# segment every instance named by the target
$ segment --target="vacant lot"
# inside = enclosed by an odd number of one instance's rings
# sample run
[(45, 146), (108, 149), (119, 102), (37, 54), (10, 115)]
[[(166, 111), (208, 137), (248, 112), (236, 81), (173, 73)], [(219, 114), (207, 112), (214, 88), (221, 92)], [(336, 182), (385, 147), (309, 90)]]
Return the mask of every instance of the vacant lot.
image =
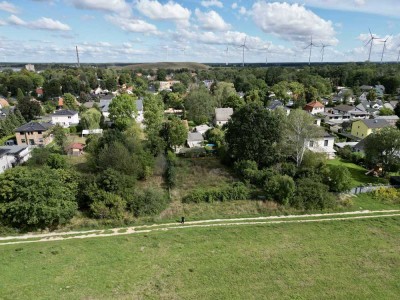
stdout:
[(319, 299), (323, 298), (352, 299), (396, 299), (400, 291), (400, 237), (400, 223), (398, 217), (377, 219), (336, 221), (319, 223), (285, 224), (214, 228), (189, 228), (176, 231), (145, 233), (136, 235), (4, 246), (0, 246), (0, 263), (2, 267), (0, 285), (0, 296), (5, 299), (206, 299), (257, 299), (266, 297), (270, 299)]

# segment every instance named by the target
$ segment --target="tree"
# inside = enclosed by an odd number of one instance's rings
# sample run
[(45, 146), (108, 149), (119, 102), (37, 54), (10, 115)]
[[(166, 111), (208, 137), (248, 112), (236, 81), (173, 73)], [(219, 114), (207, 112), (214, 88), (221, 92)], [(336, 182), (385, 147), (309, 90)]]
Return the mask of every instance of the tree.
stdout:
[(71, 94), (69, 93), (67, 93), (63, 95), (64, 102), (64, 108), (72, 110), (76, 110), (78, 109), (77, 102), (76, 98)]
[(276, 98), (280, 100), (284, 103), (286, 104), (289, 101), (290, 97), (288, 93), (289, 91), (289, 86), (288, 82), (284, 81), (282, 81), (278, 83), (274, 85), (273, 85), (271, 89), (275, 95)]
[(162, 135), (165, 141), (168, 148), (172, 150), (176, 150), (176, 147), (180, 146), (184, 144), (187, 138), (188, 129), (187, 131), (187, 129), (181, 120), (175, 117), (170, 120), (164, 123), (164, 126), (162, 130)]
[(67, 166), (67, 162), (65, 156), (63, 156), (57, 153), (53, 153), (49, 155), (46, 162), (49, 167), (53, 169), (65, 169)]
[(227, 129), (225, 137), (229, 153), (235, 160), (255, 160), (259, 166), (267, 166), (271, 165), (277, 161), (280, 155), (278, 148), (278, 144), (282, 138), (282, 122), (277, 115), (273, 113), (261, 106), (253, 104), (248, 104), (234, 113), (227, 124)]
[(164, 142), (160, 134), (161, 130), (163, 126), (164, 114), (164, 106), (160, 96), (148, 95), (144, 98), (144, 110), (145, 108), (144, 116), (145, 132), (147, 136), (147, 140), (150, 151), (154, 156), (158, 155), (164, 148)]
[(123, 218), (126, 206), (126, 202), (121, 196), (102, 190), (96, 190), (90, 195), (92, 202), (90, 205), (90, 210), (93, 217), (101, 219), (121, 219)]
[(376, 92), (374, 88), (373, 88), (369, 90), (367, 94), (367, 100), (371, 101), (375, 101), (377, 97), (377, 96)]
[(207, 123), (207, 122), (211, 121), (216, 106), (213, 98), (205, 87), (200, 87), (196, 89), (193, 89), (187, 97), (184, 103), (188, 119), (193, 121), (197, 124)]
[(226, 108), (230, 107), (231, 108), (235, 111), (239, 109), (245, 105), (246, 104), (243, 98), (241, 98), (236, 94), (232, 94), (222, 100), (222, 107)]
[(16, 107), (20, 112), (24, 119), (28, 122), (29, 122), (42, 114), (42, 111), (41, 106), (39, 102), (35, 100), (31, 100), (29, 96), (25, 96), (22, 100), (18, 102)]
[(297, 186), (296, 191), (294, 197), (291, 199), (290, 204), (295, 207), (299, 209), (313, 210), (318, 209), (322, 210), (323, 209), (329, 208), (334, 206), (335, 199), (331, 193), (329, 193), (328, 188), (325, 184), (316, 181), (310, 178), (303, 178), (296, 181)]
[(294, 181), (291, 176), (283, 175), (278, 175), (280, 174), (272, 176), (269, 180), (266, 181), (264, 188), (268, 197), (270, 197), (277, 202), (284, 205), (287, 205), (293, 196), (296, 188)]
[(382, 116), (389, 116), (394, 115), (394, 111), (392, 109), (385, 107), (381, 108), (379, 111), (379, 115)]
[(144, 190), (136, 192), (135, 195), (128, 200), (128, 210), (130, 211), (137, 217), (141, 216), (154, 215), (158, 214), (166, 208), (168, 203), (168, 199), (165, 194), (161, 189), (153, 188), (148, 188)]
[(158, 69), (157, 72), (157, 80), (160, 81), (165, 81), (167, 75), (167, 71), (164, 69)]
[(98, 110), (94, 108), (91, 108), (81, 114), (80, 124), (83, 129), (96, 129), (100, 128), (101, 114)]
[(371, 134), (365, 138), (365, 158), (367, 163), (372, 167), (378, 165), (382, 165), (384, 175), (388, 172), (392, 171), (396, 171), (400, 169), (400, 159), (399, 155), (400, 151), (400, 132), (397, 128), (391, 127), (386, 127), (376, 132)]
[(52, 128), (51, 133), (53, 134), (55, 143), (61, 150), (63, 153), (65, 148), (67, 140), (67, 135), (63, 127), (58, 124)]
[(314, 119), (311, 115), (304, 111), (299, 109), (295, 109), (297, 110), (292, 110), (288, 117), (286, 122), (285, 131), (286, 143), (288, 144), (290, 153), (289, 154), (295, 159), (297, 167), (300, 166), (303, 160), (304, 154), (307, 148), (307, 143), (314, 138), (322, 137), (322, 129), (319, 127), (314, 125)]
[(338, 166), (332, 165), (328, 165), (325, 170), (324, 182), (328, 185), (331, 192), (343, 192), (347, 191), (351, 188), (351, 184), (352, 178), (350, 171), (346, 167), (339, 165)]
[(53, 80), (45, 81), (45, 82), (43, 87), (46, 98), (57, 97), (61, 95), (61, 84), (59, 80), (57, 79), (51, 79)]
[(62, 173), (48, 168), (38, 168), (32, 169), (24, 167), (18, 167), (9, 170), (0, 175), (0, 209), (1, 213), (0, 220), (5, 224), (11, 226), (30, 230), (37, 229), (43, 229), (47, 227), (54, 228), (58, 225), (67, 223), (74, 215), (77, 209), (77, 203), (75, 198), (77, 193), (76, 182), (71, 184), (66, 184)]
[(129, 125), (133, 122), (134, 118), (137, 113), (136, 104), (135, 102), (136, 98), (127, 94), (121, 94), (123, 95), (116, 96), (113, 100), (109, 106), (110, 119), (111, 119), (116, 127), (122, 130), (124, 130), (129, 127)]
[(17, 93), (17, 94), (16, 98), (18, 102), (23, 101), (24, 97), (25, 97), (24, 94), (20, 88), (18, 88)]

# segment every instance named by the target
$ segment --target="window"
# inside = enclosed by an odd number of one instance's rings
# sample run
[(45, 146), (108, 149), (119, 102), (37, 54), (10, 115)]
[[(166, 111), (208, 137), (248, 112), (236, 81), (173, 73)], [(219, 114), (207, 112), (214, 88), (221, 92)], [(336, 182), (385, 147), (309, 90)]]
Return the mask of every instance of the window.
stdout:
[(314, 141), (310, 141), (309, 143), (309, 147), (313, 147), (314, 145)]
[(42, 131), (38, 131), (38, 134), (42, 134)]
[(35, 145), (34, 139), (29, 139), (29, 144), (31, 145)]
[(24, 135), (24, 133), (22, 132), (20, 132), (20, 135)]
[(26, 143), (26, 140), (25, 139), (21, 139), (21, 143)]
[(71, 116), (68, 116), (68, 119), (71, 119)]
[(324, 140), (324, 146), (327, 147), (328, 145), (328, 140)]

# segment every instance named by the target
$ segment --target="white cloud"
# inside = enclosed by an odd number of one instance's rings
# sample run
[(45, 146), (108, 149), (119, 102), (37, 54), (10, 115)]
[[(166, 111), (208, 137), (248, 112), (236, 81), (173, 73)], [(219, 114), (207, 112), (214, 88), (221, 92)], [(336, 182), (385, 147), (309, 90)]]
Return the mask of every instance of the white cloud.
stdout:
[(196, 9), (195, 12), (200, 27), (207, 30), (211, 30), (222, 31), (230, 29), (231, 25), (225, 22), (221, 16), (216, 12), (212, 10), (213, 11), (206, 12), (202, 12), (198, 9)]
[(14, 15), (12, 15), (7, 19), (7, 24), (17, 26), (22, 26), (31, 29), (49, 30), (54, 31), (68, 31), (72, 29), (66, 24), (59, 22), (61, 21), (54, 20), (50, 18), (43, 17), (37, 20), (31, 22), (27, 22), (18, 17)]
[(60, 22), (61, 21), (54, 20), (50, 18), (42, 17), (40, 19), (30, 23), (29, 27), (36, 29), (49, 30), (63, 31), (67, 31), (71, 29), (68, 25)]
[(354, 0), (354, 3), (359, 6), (361, 6), (365, 5), (365, 0)]
[(232, 4), (231, 8), (233, 9), (237, 9), (238, 8), (238, 4), (236, 2)]
[(189, 9), (185, 8), (179, 4), (169, 0), (166, 4), (162, 4), (158, 1), (148, 0), (139, 0), (136, 5), (136, 7), (142, 14), (151, 19), (156, 20), (163, 20), (174, 21), (179, 23), (188, 24), (191, 13)]
[(338, 42), (334, 34), (336, 34), (331, 21), (326, 21), (303, 6), (297, 4), (279, 3), (280, 2), (268, 3), (265, 1), (259, 1), (253, 4), (251, 13), (253, 20), (264, 32), (276, 35), (284, 39), (291, 41), (300, 41), (307, 42), (313, 35), (313, 40), (318, 43), (327, 43), (335, 46)]
[(124, 18), (118, 15), (113, 15), (115, 16), (108, 16), (104, 17), (110, 22), (118, 26), (122, 29), (126, 31), (138, 33), (149, 33), (154, 34), (158, 33), (155, 25), (151, 24), (139, 19), (129, 18)]
[(6, 1), (2, 1), (1, 3), (0, 1), (0, 10), (15, 14), (19, 12), (18, 8), (14, 5), (13, 4)]
[(223, 8), (223, 3), (221, 1), (215, 0), (203, 0), (202, 2), (201, 0), (201, 5), (208, 8), (208, 7), (215, 6), (221, 8)]
[(89, 9), (105, 11), (110, 12), (119, 13), (125, 15), (129, 15), (131, 11), (131, 6), (124, 0), (69, 0), (76, 8), (83, 9)]
[(239, 10), (239, 12), (241, 15), (245, 15), (247, 13), (247, 9), (245, 7), (241, 6)]
[(13, 25), (21, 26), (25, 26), (27, 23), (20, 18), (14, 15), (12, 15), (8, 18), (8, 22), (6, 23)]

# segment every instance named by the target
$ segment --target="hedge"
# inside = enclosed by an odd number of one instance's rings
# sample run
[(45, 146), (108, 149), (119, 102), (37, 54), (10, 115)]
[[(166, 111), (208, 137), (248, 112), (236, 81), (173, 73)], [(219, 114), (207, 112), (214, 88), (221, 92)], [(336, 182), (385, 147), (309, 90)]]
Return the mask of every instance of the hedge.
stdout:
[(250, 192), (248, 188), (241, 182), (238, 182), (231, 185), (233, 186), (226, 186), (218, 188), (204, 189), (197, 189), (193, 191), (182, 199), (182, 203), (197, 203), (204, 202), (211, 203), (217, 201), (224, 202), (222, 201), (239, 200), (244, 200), (249, 198)]

